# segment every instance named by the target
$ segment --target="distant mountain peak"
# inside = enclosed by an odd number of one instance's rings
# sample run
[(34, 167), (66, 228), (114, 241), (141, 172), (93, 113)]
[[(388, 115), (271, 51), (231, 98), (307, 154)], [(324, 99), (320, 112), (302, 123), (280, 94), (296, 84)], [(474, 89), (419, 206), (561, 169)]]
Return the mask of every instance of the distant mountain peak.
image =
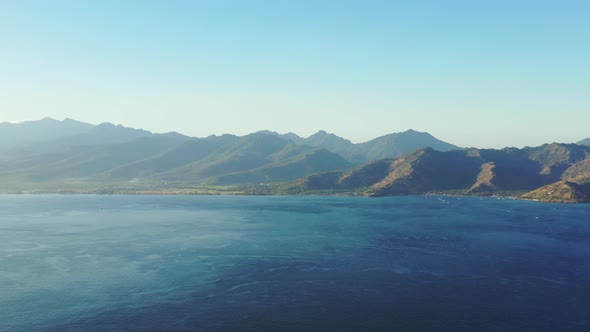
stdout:
[(291, 132), (285, 134), (281, 134), (275, 131), (265, 130), (260, 130), (255, 133), (260, 134), (269, 135), (282, 138), (295, 143), (299, 143), (304, 139), (299, 136), (298, 135)]
[[(349, 140), (322, 129), (305, 139), (291, 132), (284, 134), (269, 130), (260, 130), (254, 134), (261, 135), (270, 135), (301, 145), (324, 148), (333, 153), (339, 154), (353, 163), (360, 163), (385, 158), (392, 158), (415, 151), (420, 148), (428, 146), (440, 151), (460, 148), (437, 139), (428, 133), (410, 129), (403, 132), (385, 135), (364, 143), (354, 144)], [(95, 125), (77, 121), (68, 117), (62, 121), (47, 117), (43, 119), (17, 124), (7, 124), (2, 126), (7, 131), (13, 130), (8, 128), (14, 127), (15, 132), (23, 132), (24, 127), (29, 127), (27, 133), (20, 136), (5, 132), (6, 142), (16, 141), (8, 137), (22, 137), (22, 142), (43, 141), (71, 137), (61, 143), (69, 146), (76, 145), (103, 144), (109, 142), (119, 142), (140, 137), (152, 135), (153, 133), (145, 130), (131, 128), (109, 122), (105, 122)], [(237, 135), (225, 134), (219, 137), (224, 140)]]
[[(45, 117), (37, 121), (42, 122), (61, 122), (53, 118), (49, 117)], [(26, 121), (29, 122), (36, 122), (34, 121)]]
[(160, 135), (172, 137), (182, 138), (186, 138), (187, 139), (191, 137), (182, 134), (175, 131), (170, 131), (172, 132), (168, 132), (161, 134)]
[(61, 122), (64, 123), (76, 123), (76, 124), (80, 123), (84, 123), (85, 122), (78, 121), (70, 118), (66, 118)]
[(308, 139), (314, 137), (336, 137), (344, 139), (345, 138), (339, 137), (341, 136), (336, 135), (333, 133), (328, 132), (322, 129), (323, 130), (319, 130), (314, 134), (308, 137)]
[(426, 132), (418, 131), (413, 129), (409, 129), (405, 131), (400, 133), (401, 135), (406, 134), (415, 135), (419, 135), (424, 136), (433, 137), (430, 133)]
[(335, 134), (327, 132), (324, 130), (320, 130), (306, 139), (309, 142), (317, 141), (321, 140), (325, 141), (327, 140), (334, 141), (347, 142), (348, 144), (352, 144), (350, 141)]
[(257, 134), (264, 134), (277, 136), (280, 135), (278, 132), (267, 130), (260, 130), (254, 133)]

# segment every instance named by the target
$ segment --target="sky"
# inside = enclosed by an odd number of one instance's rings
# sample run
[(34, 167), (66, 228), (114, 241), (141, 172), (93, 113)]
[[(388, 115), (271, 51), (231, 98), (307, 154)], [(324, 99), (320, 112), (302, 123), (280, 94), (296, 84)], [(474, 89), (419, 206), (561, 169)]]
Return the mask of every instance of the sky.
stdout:
[(321, 129), (360, 143), (385, 134), (413, 129), (427, 132), (454, 145), (479, 147), (534, 146), (549, 142), (574, 142), (590, 136), (590, 1), (548, 0), (427, 0), (387, 1), (308, 0), (226, 1), (72, 0), (18, 1), (0, 0), (0, 121), (13, 122), (51, 117), (58, 119), (70, 118), (91, 123), (110, 122), (157, 132), (175, 131), (198, 137), (224, 133), (245, 134), (264, 129), (308, 136)]

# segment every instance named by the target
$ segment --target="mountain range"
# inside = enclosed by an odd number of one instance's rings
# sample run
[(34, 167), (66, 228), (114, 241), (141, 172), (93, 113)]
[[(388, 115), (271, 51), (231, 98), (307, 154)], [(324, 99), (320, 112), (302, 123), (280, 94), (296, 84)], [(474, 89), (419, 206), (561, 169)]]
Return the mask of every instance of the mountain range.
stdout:
[(437, 151), (431, 148), (424, 148), (396, 159), (384, 159), (368, 163), (349, 170), (329, 172), (307, 176), (287, 186), (287, 192), (352, 191), (370, 196), (409, 195), (413, 194), (446, 193), (466, 195), (492, 195), (505, 192), (523, 194), (523, 198), (562, 202), (572, 202), (587, 201), (590, 193), (590, 147), (581, 145), (553, 143), (531, 148), (479, 149), (474, 148), (444, 152)]
[(356, 164), (387, 158), (395, 158), (424, 147), (430, 147), (439, 151), (459, 150), (461, 147), (441, 141), (428, 133), (415, 131), (410, 129), (404, 132), (385, 135), (374, 139), (367, 142), (355, 144), (348, 140), (331, 133), (321, 130), (307, 138), (303, 138), (291, 133), (281, 135), (275, 132), (265, 131), (258, 132), (278, 136), (291, 141), (297, 144), (321, 148), (340, 155), (349, 161)]
[(264, 131), (242, 136), (228, 134), (201, 138), (188, 137), (177, 133), (155, 134), (148, 131), (106, 123), (95, 125), (68, 119), (62, 121), (47, 118), (37, 121), (29, 121), (17, 124), (9, 123), (0, 123), (0, 179), (4, 184), (4, 190), (88, 188), (113, 187), (152, 187), (272, 183), (291, 181), (310, 174), (327, 171), (346, 169), (371, 159), (371, 156), (396, 156), (426, 146), (431, 146), (446, 150), (459, 147), (440, 141), (428, 134), (411, 131), (384, 136), (363, 144), (354, 144), (343, 138), (321, 131), (307, 138), (303, 138), (291, 133), (282, 135), (274, 132)]
[(470, 195), (522, 194), (524, 198), (553, 201), (574, 202), (587, 201), (590, 196), (590, 146), (585, 146), (589, 139), (573, 144), (548, 144), (538, 147), (494, 149), (463, 148), (441, 141), (429, 134), (412, 130), (382, 136), (358, 145), (336, 135), (322, 131), (305, 138), (292, 133), (282, 134), (270, 131), (261, 131), (243, 136), (227, 134), (202, 138), (189, 137), (175, 132), (162, 134), (106, 123), (94, 125), (70, 119), (60, 121), (47, 118), (37, 121), (0, 124), (0, 192), (134, 192), (180, 188), (222, 188), (240, 186), (255, 186), (254, 194), (264, 188), (264, 193), (339, 193), (375, 196), (439, 193)]

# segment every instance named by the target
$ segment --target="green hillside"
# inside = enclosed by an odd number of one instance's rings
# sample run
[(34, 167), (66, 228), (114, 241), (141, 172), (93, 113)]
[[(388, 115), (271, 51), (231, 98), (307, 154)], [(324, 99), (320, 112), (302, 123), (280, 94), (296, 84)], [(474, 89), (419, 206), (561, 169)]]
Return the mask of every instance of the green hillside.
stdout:
[(191, 138), (176, 134), (153, 134), (118, 143), (94, 144), (75, 146), (67, 146), (45, 152), (15, 155), (5, 160), (0, 160), (0, 178), (3, 182), (5, 190), (14, 191), (23, 189), (51, 191), (55, 188), (62, 190), (86, 188), (90, 190), (105, 188), (156, 188), (235, 184), (265, 183), (290, 181), (309, 174), (347, 168), (351, 166), (350, 162), (335, 154), (323, 149), (301, 145), (297, 145), (289, 140), (273, 135), (258, 133), (244, 136), (225, 135), (202, 138)]
[[(590, 181), (590, 146), (579, 144), (546, 144), (537, 147), (494, 149), (462, 149), (436, 139), (429, 134), (410, 130), (383, 136), (365, 143), (356, 144), (323, 130), (305, 139), (292, 133), (280, 134), (270, 131), (262, 131), (245, 136), (225, 135), (194, 138), (175, 133), (159, 134), (106, 123), (97, 126), (71, 120), (44, 119), (18, 124), (0, 123), (0, 136), (5, 139), (0, 160), (0, 192), (116, 192), (173, 193), (177, 192), (224, 193), (288, 193), (292, 194), (335, 193), (381, 196), (435, 193), (472, 195), (523, 194), (523, 198), (565, 202), (585, 201)], [(8, 139), (17, 139), (13, 144), (6, 144)]]

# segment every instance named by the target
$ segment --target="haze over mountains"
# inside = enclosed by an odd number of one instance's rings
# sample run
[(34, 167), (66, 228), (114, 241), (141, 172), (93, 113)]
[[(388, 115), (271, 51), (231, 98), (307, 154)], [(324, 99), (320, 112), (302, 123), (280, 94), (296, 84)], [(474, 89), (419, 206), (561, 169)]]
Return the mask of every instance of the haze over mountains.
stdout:
[(262, 132), (272, 134), (293, 141), (294, 143), (323, 148), (340, 155), (354, 163), (361, 163), (384, 158), (394, 158), (414, 151), (423, 147), (429, 147), (441, 151), (447, 151), (461, 149), (460, 147), (439, 140), (428, 133), (414, 131), (411, 129), (401, 133), (394, 133), (376, 138), (367, 142), (355, 144), (348, 140), (323, 130), (321, 130), (307, 138), (303, 138), (291, 133), (283, 135), (274, 132), (264, 131)]
[(206, 186), (272, 185), (274, 192), (301, 193), (334, 191), (376, 196), (433, 193), (454, 193), (474, 195), (490, 195), (505, 192), (530, 192), (528, 198), (559, 201), (585, 201), (590, 192), (590, 147), (587, 139), (575, 144), (547, 144), (540, 147), (519, 149), (507, 148), (501, 150), (462, 148), (439, 140), (429, 134), (412, 130), (386, 135), (358, 145), (322, 130), (307, 138), (291, 133), (285, 134), (263, 131), (243, 136), (226, 135), (195, 138), (176, 133), (158, 134), (108, 123), (94, 125), (69, 119), (62, 121), (47, 118), (18, 124), (0, 123), (0, 179), (3, 192), (42, 192), (155, 189)]
[(143, 184), (147, 186), (212, 184), (221, 185), (251, 183), (266, 183), (290, 181), (309, 174), (347, 168), (378, 157), (394, 157), (425, 146), (431, 146), (446, 150), (459, 147), (437, 140), (429, 134), (412, 131), (384, 136), (363, 144), (354, 144), (340, 137), (321, 131), (307, 138), (303, 138), (293, 134), (282, 135), (267, 131), (259, 132), (244, 136), (227, 135), (194, 138), (174, 133), (162, 134), (105, 123), (98, 125), (93, 125), (69, 119), (62, 121), (46, 118), (38, 121), (31, 121), (18, 124), (4, 123), (0, 125), (0, 139), (3, 156), (0, 160), (0, 178), (14, 187), (29, 183), (34, 189), (38, 184), (59, 185), (70, 184), (87, 185), (132, 183), (136, 185)]
[(40, 144), (44, 145), (67, 146), (114, 143), (128, 141), (135, 138), (144, 137), (152, 135), (149, 131), (137, 129), (127, 128), (120, 125), (116, 126), (109, 123), (105, 123), (98, 125), (94, 125), (70, 119), (59, 121), (49, 118), (45, 118), (37, 121), (28, 121), (20, 123), (0, 123), (0, 148), (6, 149), (10, 149), (26, 147), (30, 148)]

